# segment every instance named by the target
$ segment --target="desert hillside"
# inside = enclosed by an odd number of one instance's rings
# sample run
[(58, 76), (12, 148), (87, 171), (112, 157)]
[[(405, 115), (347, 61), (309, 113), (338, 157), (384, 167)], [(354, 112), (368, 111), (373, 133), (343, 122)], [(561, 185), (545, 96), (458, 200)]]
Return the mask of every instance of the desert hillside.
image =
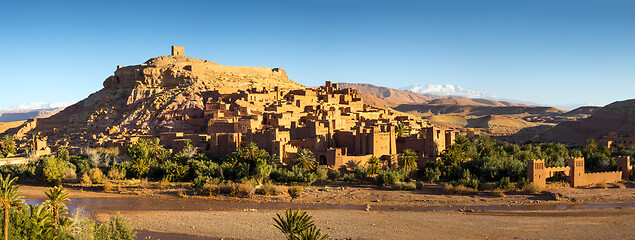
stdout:
[(92, 94), (79, 102), (48, 118), (33, 120), (13, 132), (18, 138), (37, 133), (48, 137), (49, 144), (60, 145), (76, 145), (86, 144), (97, 146), (114, 138), (126, 135), (154, 135), (160, 132), (169, 131), (196, 132), (206, 123), (200, 122), (205, 106), (203, 105), (204, 93), (213, 90), (221, 92), (233, 92), (254, 88), (303, 89), (303, 86), (289, 79), (284, 70), (276, 68), (233, 66), (226, 66), (206, 60), (171, 55), (153, 58), (139, 65), (127, 66), (118, 66), (113, 76), (108, 77), (103, 83), (104, 88)]
[(546, 140), (582, 144), (588, 139), (593, 138), (597, 139), (612, 131), (618, 131), (631, 132), (635, 131), (635, 98), (630, 100), (618, 101), (610, 104), (597, 110), (589, 117), (582, 121), (577, 121), (563, 122), (546, 132), (544, 136)]

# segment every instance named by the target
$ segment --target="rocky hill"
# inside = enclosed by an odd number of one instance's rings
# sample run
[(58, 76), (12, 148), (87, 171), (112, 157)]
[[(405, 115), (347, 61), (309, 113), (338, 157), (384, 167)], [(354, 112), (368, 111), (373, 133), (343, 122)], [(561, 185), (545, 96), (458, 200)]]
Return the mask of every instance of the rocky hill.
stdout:
[(594, 111), (591, 116), (581, 121), (570, 121), (560, 123), (545, 133), (543, 137), (549, 141), (567, 142), (577, 144), (582, 144), (588, 139), (593, 138), (597, 139), (612, 131), (635, 131), (635, 98), (630, 100), (618, 101)]
[(253, 88), (264, 88), (297, 89), (305, 87), (288, 78), (284, 70), (279, 68), (232, 66), (225, 66), (214, 62), (181, 56), (170, 55), (150, 59), (142, 64), (131, 66), (118, 66), (113, 76), (108, 77), (103, 83), (104, 88), (58, 113), (48, 118), (29, 121), (13, 133), (21, 137), (33, 133), (38, 133), (49, 138), (49, 144), (64, 145), (76, 145), (86, 144), (96, 146), (113, 138), (124, 135), (152, 135), (166, 131), (198, 132), (205, 124), (202, 119), (204, 109), (203, 102), (203, 92), (214, 90), (221, 92), (233, 92)]

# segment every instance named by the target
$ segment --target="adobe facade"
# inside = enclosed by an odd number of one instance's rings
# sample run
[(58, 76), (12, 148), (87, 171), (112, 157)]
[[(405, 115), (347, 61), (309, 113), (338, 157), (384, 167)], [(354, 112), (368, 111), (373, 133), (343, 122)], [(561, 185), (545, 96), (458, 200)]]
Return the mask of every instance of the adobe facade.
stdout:
[(171, 50), (171, 55), (176, 56), (185, 56), (184, 51), (184, 47), (180, 46), (172, 46), (171, 48), (172, 52)]
[(602, 137), (600, 141), (597, 142), (602, 146), (613, 147), (614, 147), (618, 145), (622, 145), (627, 147), (631, 146), (635, 144), (635, 132), (609, 132), (607, 135)]
[[(355, 89), (340, 89), (337, 84), (327, 81), (325, 85), (315, 88), (293, 89), (283, 90), (276, 87), (271, 89), (253, 88), (231, 91), (214, 90), (202, 93), (205, 108), (202, 115), (189, 118), (192, 124), (200, 127), (201, 133), (164, 132), (160, 134), (161, 144), (176, 151), (180, 151), (187, 140), (201, 152), (209, 152), (219, 157), (223, 157), (251, 141), (271, 154), (276, 154), (284, 164), (292, 164), (299, 149), (307, 149), (313, 152), (319, 164), (334, 169), (340, 169), (360, 164), (365, 165), (372, 156), (379, 157), (384, 165), (395, 165), (398, 154), (408, 147), (419, 154), (420, 160), (436, 157), (452, 143), (457, 132), (432, 126), (426, 122), (409, 117), (388, 109), (383, 109), (365, 105)], [(412, 133), (405, 136), (396, 136), (395, 127), (398, 123), (406, 124)]]
[(569, 159), (566, 167), (545, 167), (544, 161), (539, 159), (532, 160), (528, 160), (527, 167), (527, 176), (529, 181), (543, 188), (546, 186), (546, 179), (553, 176), (557, 172), (563, 172), (572, 187), (578, 187), (591, 185), (599, 183), (615, 183), (624, 180), (628, 180), (632, 172), (632, 168), (630, 164), (630, 156), (621, 156), (617, 158), (617, 162), (618, 171), (614, 171), (590, 173), (585, 173), (584, 158), (571, 158)]
[[(171, 56), (161, 56), (140, 67), (123, 67), (105, 81), (104, 86), (108, 89), (133, 89), (126, 104), (132, 106), (171, 87), (177, 87), (194, 79), (210, 77), (214, 79), (205, 82), (205, 88), (198, 91), (189, 104), (196, 107), (196, 111), (170, 116), (170, 124), (161, 123), (144, 132), (160, 139), (160, 144), (178, 153), (188, 141), (200, 152), (207, 152), (222, 157), (251, 142), (272, 154), (276, 154), (284, 164), (292, 164), (301, 148), (311, 150), (321, 166), (337, 169), (358, 164), (365, 165), (372, 156), (382, 159), (381, 164), (395, 166), (397, 157), (405, 149), (413, 149), (419, 157), (420, 163), (436, 158), (453, 142), (457, 131), (436, 127), (421, 119), (385, 108), (378, 108), (365, 104), (356, 89), (342, 88), (327, 80), (323, 86), (307, 88), (289, 80), (282, 69), (223, 66), (205, 61), (187, 58), (175, 61)], [(144, 137), (133, 134), (122, 134), (115, 138), (111, 138), (104, 145), (108, 147), (123, 147), (135, 141), (134, 137)], [(409, 133), (396, 135), (395, 128), (399, 124), (407, 126)], [(171, 55), (184, 56), (183, 47), (173, 46)], [(256, 84), (259, 80), (276, 81), (276, 85)], [(167, 60), (166, 65), (153, 65)], [(174, 123), (186, 127), (176, 128)], [(224, 86), (223, 81), (233, 82)], [(249, 79), (249, 83), (240, 81)]]

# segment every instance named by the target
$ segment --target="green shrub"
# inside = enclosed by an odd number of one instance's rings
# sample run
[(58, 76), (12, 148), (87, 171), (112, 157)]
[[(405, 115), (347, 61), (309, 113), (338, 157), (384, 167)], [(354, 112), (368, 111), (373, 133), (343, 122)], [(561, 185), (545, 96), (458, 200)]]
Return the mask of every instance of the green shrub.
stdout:
[(490, 195), (498, 197), (504, 197), (505, 195), (504, 191), (500, 189), (497, 188), (497, 189), (492, 190), (490, 193)]
[(57, 158), (63, 161), (67, 161), (70, 160), (69, 152), (66, 148), (62, 147), (57, 150), (56, 158)]
[(270, 178), (277, 182), (285, 182), (289, 184), (294, 183), (306, 183), (310, 185), (315, 182), (318, 178), (316, 174), (309, 171), (301, 168), (293, 167), (292, 170), (287, 170), (283, 168), (274, 169), (271, 173)]
[(81, 184), (89, 185), (93, 183), (92, 182), (90, 177), (87, 172), (83, 172), (80, 181)]
[(367, 168), (365, 168), (359, 165), (356, 165), (352, 170), (351, 172), (355, 175), (356, 178), (360, 179), (364, 179), (367, 177), (368, 173), (368, 172)]
[(285, 189), (281, 186), (277, 186), (269, 182), (268, 182), (256, 189), (256, 194), (265, 195), (278, 195), (283, 194)]
[(219, 185), (219, 189), (220, 193), (225, 194), (233, 194), (234, 190), (234, 183), (230, 182), (226, 182)]
[(416, 183), (414, 182), (398, 182), (392, 185), (392, 187), (393, 190), (402, 190), (411, 191), (416, 189)]
[(449, 194), (454, 194), (469, 195), (478, 194), (478, 190), (473, 188), (471, 188), (461, 185), (454, 186), (450, 184), (446, 184), (444, 187), (444, 191)]
[(533, 183), (529, 183), (531, 184), (527, 184), (522, 190), (528, 193), (534, 194), (542, 192), (544, 190), (541, 187)]
[(192, 185), (193, 188), (200, 189), (206, 184), (214, 184), (218, 185), (220, 183), (220, 179), (218, 178), (206, 177), (200, 176), (193, 180)]
[(77, 156), (73, 155), (75, 156), (70, 156), (70, 158), (69, 162), (76, 166), (76, 171), (77, 173), (90, 170), (92, 166), (91, 165), (90, 161), (86, 155), (81, 155)]
[(98, 168), (93, 168), (89, 170), (88, 175), (89, 176), (92, 183), (95, 184), (102, 184), (104, 181), (105, 177), (102, 171)]
[(116, 167), (112, 167), (108, 172), (108, 178), (114, 180), (120, 180), (126, 177), (126, 170), (123, 168)]
[(74, 169), (70, 168), (66, 168), (64, 175), (62, 178), (63, 181), (66, 182), (75, 182), (77, 179), (77, 175)]
[(288, 188), (288, 193), (292, 198), (296, 198), (300, 196), (300, 195), (303, 191), (303, 188), (302, 188), (298, 186), (293, 186)]
[(315, 173), (317, 177), (318, 180), (323, 180), (327, 179), (327, 177), (328, 169), (327, 169), (323, 167), (318, 167), (317, 169), (316, 167)]
[(218, 194), (222, 191), (220, 191), (220, 187), (218, 184), (210, 183), (205, 183), (201, 188), (201, 193), (205, 194), (210, 196)]
[(127, 220), (118, 213), (114, 216), (111, 216), (108, 221), (101, 224), (96, 228), (95, 233), (94, 240), (111, 240), (115, 239), (120, 240), (134, 240), (136, 233), (132, 227), (127, 221)]
[(356, 180), (355, 174), (353, 173), (346, 173), (348, 174), (344, 174), (343, 179), (345, 181), (349, 181), (347, 182), (351, 183)]
[(104, 182), (103, 191), (106, 192), (113, 192), (114, 188), (114, 186), (111, 182), (107, 181)]
[(64, 161), (54, 158), (50, 157), (46, 157), (40, 159), (37, 164), (36, 171), (36, 175), (42, 180), (46, 182), (55, 184), (60, 183), (66, 171), (67, 166)]
[(416, 188), (419, 189), (423, 189), (425, 187), (425, 183), (422, 181), (416, 181)]
[(423, 176), (424, 174), (424, 178), (432, 182), (435, 181), (439, 181), (442, 174), (439, 168), (437, 167), (433, 168), (425, 168), (424, 171)]
[(340, 171), (336, 170), (329, 170), (327, 174), (328, 175), (328, 179), (334, 181), (339, 180), (341, 176), (341, 175)]
[(379, 183), (383, 185), (392, 185), (398, 182), (404, 181), (406, 176), (406, 175), (403, 171), (397, 170), (382, 170), (378, 172), (377, 177), (376, 177)]
[(255, 193), (255, 189), (251, 182), (249, 181), (245, 181), (245, 182), (238, 184), (234, 184), (234, 189), (232, 194), (235, 195), (246, 196), (250, 196), (254, 194)]
[(503, 177), (499, 182), (498, 187), (503, 190), (505, 190), (509, 188), (511, 184), (510, 178), (508, 177)]
[(159, 165), (158, 168), (159, 175), (163, 178), (164, 178), (170, 181), (182, 181), (187, 176), (189, 168), (190, 167), (186, 165), (182, 165), (177, 162), (171, 161), (165, 161)]
[(31, 162), (33, 163), (26, 164), (12, 165), (8, 165), (0, 166), (0, 174), (4, 175), (8, 175), (9, 174), (13, 176), (19, 177), (19, 179), (29, 179), (38, 178), (35, 173), (36, 171), (37, 166), (37, 162)]

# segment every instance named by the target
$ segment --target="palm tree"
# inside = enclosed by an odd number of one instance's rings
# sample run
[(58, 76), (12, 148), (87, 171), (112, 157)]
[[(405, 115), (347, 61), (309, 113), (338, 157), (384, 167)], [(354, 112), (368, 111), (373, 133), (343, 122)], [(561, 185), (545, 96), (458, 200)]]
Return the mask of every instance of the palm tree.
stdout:
[(45, 236), (51, 238), (50, 234), (52, 234), (53, 227), (53, 223), (51, 218), (52, 216), (49, 210), (49, 207), (42, 204), (38, 205), (29, 205), (29, 210), (30, 218), (32, 226), (32, 232), (28, 233), (34, 236)]
[(45, 201), (44, 205), (45, 204), (49, 206), (51, 210), (53, 215), (54, 227), (56, 230), (58, 227), (58, 220), (60, 215), (66, 212), (67, 208), (64, 201), (70, 201), (69, 197), (69, 193), (63, 188), (58, 186), (55, 186), (45, 193), (49, 199)]
[(274, 227), (278, 228), (287, 238), (289, 240), (296, 240), (301, 239), (301, 235), (306, 231), (315, 226), (311, 216), (305, 212), (301, 212), (298, 210), (294, 211), (290, 209), (286, 209), (284, 217), (283, 217), (276, 213), (278, 219), (274, 218), (275, 223)]
[(9, 213), (10, 207), (22, 204), (23, 202), (20, 195), (19, 187), (16, 183), (17, 177), (11, 179), (9, 174), (4, 178), (0, 174), (0, 201), (2, 205), (4, 212), (4, 239), (8, 240)]
[(300, 233), (300, 239), (305, 240), (324, 240), (328, 239), (329, 235), (321, 232), (321, 229), (319, 229), (314, 226)]
[(395, 127), (395, 131), (399, 137), (401, 137), (407, 133), (408, 133), (409, 129), (409, 128), (406, 124), (402, 123), (398, 123)]
[(404, 169), (407, 173), (417, 168), (417, 161), (418, 157), (416, 153), (413, 150), (409, 149), (404, 149), (404, 150), (400, 156), (398, 161), (400, 168)]
[(0, 144), (2, 148), (1, 150), (4, 155), (8, 155), (9, 153), (14, 154), (15, 154), (15, 148), (16, 144), (11, 135), (5, 135), (1, 141), (0, 140)]
[(379, 159), (375, 156), (371, 156), (371, 157), (368, 162), (368, 169), (367, 167), (368, 174), (372, 175), (377, 174), (377, 173), (380, 169), (378, 163), (379, 165)]
[(307, 170), (312, 170), (316, 167), (317, 163), (316, 159), (311, 151), (305, 148), (302, 148), (296, 157), (294, 165)]

